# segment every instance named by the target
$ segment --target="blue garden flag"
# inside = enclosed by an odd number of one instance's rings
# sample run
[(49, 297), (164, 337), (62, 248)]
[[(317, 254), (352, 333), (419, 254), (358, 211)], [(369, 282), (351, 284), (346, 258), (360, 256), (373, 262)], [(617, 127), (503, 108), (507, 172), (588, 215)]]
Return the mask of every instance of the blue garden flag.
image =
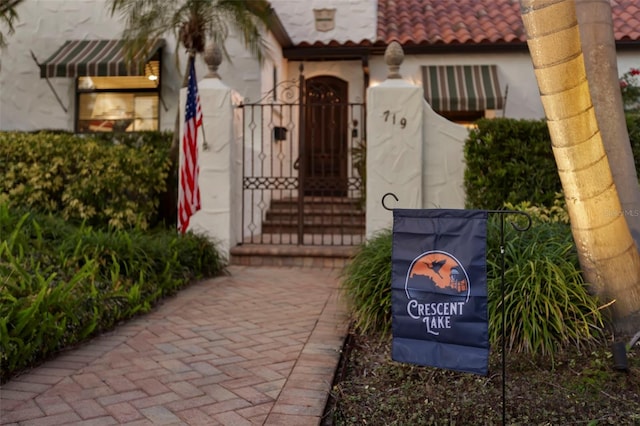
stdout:
[(486, 224), (488, 215), (487, 211), (435, 209), (425, 210), (394, 209), (392, 256), (392, 359), (397, 361), (487, 375), (489, 354), (486, 269)]

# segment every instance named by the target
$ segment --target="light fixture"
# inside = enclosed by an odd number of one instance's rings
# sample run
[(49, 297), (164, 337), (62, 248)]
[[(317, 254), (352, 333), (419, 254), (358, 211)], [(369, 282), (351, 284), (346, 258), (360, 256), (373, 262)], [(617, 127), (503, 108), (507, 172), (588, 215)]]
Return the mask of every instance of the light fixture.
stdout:
[(152, 61), (145, 64), (145, 76), (151, 81), (157, 81), (159, 78), (158, 73), (159, 75), (159, 63), (156, 61)]
[(82, 89), (94, 89), (95, 87), (94, 83), (91, 77), (89, 76), (85, 76), (87, 77), (79, 77), (79, 88)]

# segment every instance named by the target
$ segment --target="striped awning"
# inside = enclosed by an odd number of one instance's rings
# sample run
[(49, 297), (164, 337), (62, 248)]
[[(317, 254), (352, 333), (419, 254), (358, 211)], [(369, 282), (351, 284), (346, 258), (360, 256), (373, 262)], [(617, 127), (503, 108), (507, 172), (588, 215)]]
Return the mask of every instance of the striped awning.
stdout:
[(435, 111), (478, 111), (502, 109), (504, 104), (504, 98), (500, 90), (496, 65), (449, 65), (445, 66), (422, 66), (424, 97)]
[(127, 63), (124, 47), (124, 42), (120, 40), (68, 40), (50, 57), (44, 62), (39, 64), (42, 78), (59, 77), (104, 76), (135, 76), (144, 75), (144, 65), (165, 43), (163, 39), (155, 41), (144, 57), (140, 54), (135, 57), (131, 64)]

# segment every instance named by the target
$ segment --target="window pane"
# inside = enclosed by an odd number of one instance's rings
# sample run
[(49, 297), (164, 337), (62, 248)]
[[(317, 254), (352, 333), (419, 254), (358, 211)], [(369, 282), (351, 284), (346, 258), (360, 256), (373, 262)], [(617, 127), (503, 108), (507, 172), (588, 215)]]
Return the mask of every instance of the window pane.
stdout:
[(134, 96), (134, 108), (135, 118), (133, 122), (131, 131), (145, 131), (158, 130), (158, 95), (154, 94), (139, 94)]
[(98, 132), (158, 130), (158, 95), (151, 93), (79, 93), (78, 132)]

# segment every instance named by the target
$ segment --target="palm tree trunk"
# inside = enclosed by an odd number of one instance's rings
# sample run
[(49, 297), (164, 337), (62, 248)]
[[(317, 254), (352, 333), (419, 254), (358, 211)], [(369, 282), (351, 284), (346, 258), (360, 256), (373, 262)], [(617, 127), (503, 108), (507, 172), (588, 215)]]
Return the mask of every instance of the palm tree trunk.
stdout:
[(564, 192), (574, 237), (584, 277), (598, 296), (605, 302), (612, 301), (614, 326), (618, 332), (628, 333), (640, 325), (640, 258), (625, 219), (621, 213), (621, 207), (591, 100), (582, 51), (574, 0), (520, 0), (523, 19), (528, 38), (528, 43), (551, 137), (553, 150)]
[(609, 0), (576, 0), (576, 10), (588, 81), (598, 123), (614, 180), (618, 191), (623, 213), (637, 246), (640, 246), (640, 190), (628, 133), (620, 88), (611, 4)]

